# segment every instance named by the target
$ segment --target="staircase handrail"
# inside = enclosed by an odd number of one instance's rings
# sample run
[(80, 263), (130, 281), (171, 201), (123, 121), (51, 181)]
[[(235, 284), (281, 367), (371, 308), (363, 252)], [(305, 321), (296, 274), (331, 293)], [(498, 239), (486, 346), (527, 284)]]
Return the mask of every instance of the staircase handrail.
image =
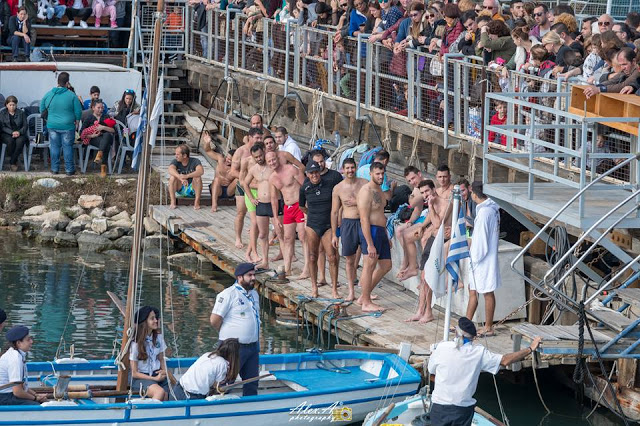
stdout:
[[(524, 272), (520, 272), (516, 266), (517, 262), (528, 252), (531, 247), (545, 232), (567, 208), (593, 186), (617, 170), (625, 166), (635, 160), (636, 161), (640, 160), (640, 151), (631, 156), (624, 161), (616, 165), (590, 182), (576, 193), (559, 211), (555, 213), (520, 252), (515, 256), (510, 265), (512, 270), (526, 281), (544, 293), (558, 303), (569, 310), (574, 311), (573, 307), (571, 307), (565, 302), (561, 300), (564, 298), (558, 298), (553, 292), (549, 291), (543, 286), (533, 280), (528, 278)], [(573, 305), (578, 304), (573, 299), (561, 293), (566, 301), (570, 301)], [(558, 289), (554, 289), (556, 293), (560, 293)], [(631, 266), (627, 265), (624, 270)], [(604, 287), (610, 283), (607, 283)]]
[[(559, 259), (545, 275), (543, 279), (544, 283), (548, 282), (551, 275), (556, 273), (558, 268), (560, 268), (565, 260), (574, 252), (574, 248), (579, 246), (599, 225), (610, 217), (614, 213), (634, 198), (640, 195), (640, 189), (638, 189), (622, 201), (602, 217), (595, 222), (588, 230), (584, 232), (568, 251)], [(559, 284), (565, 280), (577, 267), (578, 263), (582, 261), (587, 255), (591, 253), (602, 239), (623, 220), (634, 211), (639, 209), (640, 205), (634, 205), (629, 211), (618, 219), (603, 232), (572, 266), (566, 271), (562, 277), (557, 280)], [(557, 288), (558, 284), (557, 284), (553, 288)]]
[(593, 294), (593, 295), (586, 299), (585, 306), (586, 306), (590, 303), (598, 296), (600, 292), (605, 291), (612, 283), (616, 281), (625, 274), (628, 269), (638, 262), (640, 262), (640, 254), (634, 258), (632, 262), (630, 262), (621, 269), (606, 283), (601, 287), (599, 292)]

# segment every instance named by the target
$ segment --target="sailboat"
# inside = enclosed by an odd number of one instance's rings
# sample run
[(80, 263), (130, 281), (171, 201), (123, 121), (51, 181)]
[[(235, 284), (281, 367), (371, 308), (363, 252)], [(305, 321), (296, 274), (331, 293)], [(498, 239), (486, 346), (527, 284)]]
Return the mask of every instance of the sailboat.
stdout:
[[(429, 393), (430, 388), (427, 384), (419, 393), (410, 397), (399, 403), (392, 402), (385, 407), (370, 413), (365, 419), (363, 426), (378, 426), (382, 424), (389, 423), (396, 425), (408, 425), (406, 426), (428, 425), (432, 424), (429, 418), (431, 400)], [(444, 332), (443, 341), (448, 341), (450, 328), (451, 316), (451, 304), (453, 288), (451, 274), (449, 273), (447, 285), (444, 325)], [(504, 426), (504, 424), (480, 408), (476, 407), (472, 423), (475, 426), (486, 426), (493, 425)], [(458, 213), (461, 199), (459, 186), (455, 185), (453, 190), (452, 231), (458, 226)]]
[[(417, 371), (396, 354), (344, 351), (329, 352), (313, 351), (301, 353), (260, 355), (259, 395), (243, 397), (240, 383), (228, 385), (221, 395), (211, 396), (204, 400), (160, 401), (140, 395), (128, 388), (128, 342), (133, 333), (131, 327), (136, 299), (135, 295), (140, 271), (140, 259), (144, 205), (149, 166), (151, 131), (147, 131), (141, 154), (137, 186), (134, 237), (131, 258), (126, 305), (122, 310), (125, 317), (123, 340), (119, 356), (112, 360), (85, 360), (71, 357), (48, 362), (27, 362), (27, 380), (32, 389), (47, 393), (51, 400), (39, 406), (0, 406), (0, 425), (102, 425), (106, 424), (201, 425), (232, 425), (245, 424), (268, 425), (310, 425), (330, 422), (347, 423), (362, 421), (367, 413), (388, 402), (398, 401), (416, 393), (421, 379)], [(153, 111), (157, 98), (159, 76), (158, 71), (164, 0), (158, 0), (149, 84), (148, 111)], [(178, 380), (196, 358), (168, 358), (166, 368)]]

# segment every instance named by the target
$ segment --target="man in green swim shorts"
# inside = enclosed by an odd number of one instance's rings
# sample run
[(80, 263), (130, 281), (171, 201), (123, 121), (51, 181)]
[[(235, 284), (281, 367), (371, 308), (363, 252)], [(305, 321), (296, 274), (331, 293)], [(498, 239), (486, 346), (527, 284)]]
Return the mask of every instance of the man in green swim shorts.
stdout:
[[(257, 243), (258, 233), (256, 209), (257, 204), (252, 201), (258, 199), (258, 193), (257, 182), (253, 179), (247, 179), (248, 170), (256, 164), (261, 165), (265, 165), (265, 149), (264, 145), (261, 141), (254, 143), (250, 149), (250, 155), (241, 159), (241, 178), (240, 182), (245, 193), (244, 197), (245, 205), (249, 214), (251, 223), (250, 236), (248, 246), (245, 255), (248, 262), (258, 263), (262, 261), (257, 252)], [(250, 191), (252, 197), (247, 196)]]

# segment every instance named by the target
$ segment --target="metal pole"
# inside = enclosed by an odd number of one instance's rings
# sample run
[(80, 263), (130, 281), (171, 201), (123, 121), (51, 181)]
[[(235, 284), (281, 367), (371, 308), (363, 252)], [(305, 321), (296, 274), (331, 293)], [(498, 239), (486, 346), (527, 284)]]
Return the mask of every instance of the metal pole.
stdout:
[(452, 144), (450, 145), (448, 140), (449, 136), (448, 130), (449, 110), (449, 93), (448, 60), (451, 58), (455, 58), (464, 57), (464, 55), (457, 53), (446, 53), (443, 57), (444, 88), (444, 112), (443, 116), (444, 124), (443, 141), (444, 149), (458, 149), (460, 145), (458, 144)]
[[(448, 274), (447, 283), (447, 294), (444, 325), (444, 334), (443, 338), (444, 342), (449, 340), (449, 334), (451, 315), (451, 304), (453, 288), (453, 279), (450, 273)], [(453, 191), (453, 207), (451, 215), (451, 229), (452, 235), (458, 220), (458, 212), (461, 198), (459, 186), (455, 184)]]
[(284, 97), (288, 97), (289, 81), (289, 69), (290, 47), (290, 26), (291, 18), (286, 20), (285, 27), (285, 65), (284, 88)]
[[(135, 215), (135, 224), (131, 256), (125, 314), (123, 337), (121, 349), (123, 352), (127, 347), (129, 338), (128, 331), (131, 326), (135, 302), (134, 297), (134, 289), (136, 288), (139, 275), (141, 244), (142, 237), (144, 233), (143, 223), (145, 199), (149, 166), (150, 149), (149, 144), (151, 135), (150, 128), (151, 124), (149, 119), (147, 126), (146, 136), (143, 144), (137, 184)], [(150, 85), (147, 89), (149, 94), (147, 99), (149, 107), (147, 113), (152, 114), (156, 100), (159, 76), (160, 45), (161, 43), (165, 4), (164, 0), (158, 0), (157, 9), (155, 15), (153, 48), (151, 60)], [(122, 360), (125, 368), (118, 371), (116, 390), (122, 391), (126, 390), (128, 383), (128, 375), (129, 361), (128, 356), (124, 356)]]
[(357, 39), (357, 57), (356, 90), (356, 120), (362, 120), (361, 111), (361, 69), (362, 61), (361, 50), (363, 39), (368, 39), (369, 34), (365, 34), (359, 33)]

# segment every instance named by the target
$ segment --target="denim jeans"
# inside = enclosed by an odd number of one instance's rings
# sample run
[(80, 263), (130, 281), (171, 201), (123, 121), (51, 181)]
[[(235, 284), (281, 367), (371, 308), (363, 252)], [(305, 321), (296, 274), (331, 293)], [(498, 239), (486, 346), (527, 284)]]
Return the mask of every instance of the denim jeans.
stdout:
[(74, 145), (75, 131), (71, 130), (68, 131), (49, 129), (50, 152), (51, 156), (51, 170), (54, 172), (58, 172), (60, 167), (60, 154), (61, 148), (64, 156), (65, 170), (66, 174), (75, 172), (74, 155), (73, 148), (74, 150)]
[(12, 55), (15, 60), (19, 55), (19, 51), (22, 46), (25, 56), (29, 57), (30, 53), (30, 43), (26, 43), (26, 42), (22, 36), (13, 35), (9, 37), (9, 41), (11, 45), (12, 49)]
[(58, 5), (59, 6), (54, 6), (46, 8), (47, 15), (47, 19), (51, 19), (55, 16), (57, 19), (61, 19), (65, 14), (66, 8), (66, 6)]

